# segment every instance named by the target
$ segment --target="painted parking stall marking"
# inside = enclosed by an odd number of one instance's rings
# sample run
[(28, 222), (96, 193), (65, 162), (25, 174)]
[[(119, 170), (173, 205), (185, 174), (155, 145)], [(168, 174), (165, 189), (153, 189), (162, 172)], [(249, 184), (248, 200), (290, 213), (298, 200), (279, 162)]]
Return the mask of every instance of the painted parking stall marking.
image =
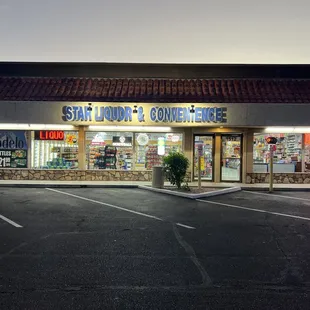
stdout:
[(17, 228), (22, 228), (22, 226), (11, 220), (4, 216), (0, 214), (0, 219), (1, 219), (6, 222)]
[[(151, 218), (158, 221), (167, 222), (167, 221), (161, 218), (155, 216), (140, 212), (121, 207), (111, 204), (95, 200), (80, 196), (61, 191), (55, 189), (47, 188), (45, 189), (47, 190), (61, 194), (73, 197), (77, 199), (79, 199), (97, 204), (109, 207), (127, 212), (135, 214), (146, 217)], [(196, 228), (191, 226), (180, 223), (176, 223), (177, 226), (183, 227), (189, 229), (196, 229)]]
[(310, 221), (310, 218), (298, 216), (287, 214), (275, 212), (268, 211), (259, 209), (243, 207), (241, 206), (234, 205), (223, 203), (211, 201), (210, 201), (198, 199), (195, 200), (199, 202), (213, 204), (227, 207), (239, 209), (256, 212), (270, 214), (278, 216), (288, 217), (291, 218), (303, 220)]
[(271, 197), (277, 197), (287, 199), (297, 200), (310, 202), (310, 199), (298, 197), (294, 197), (285, 195), (280, 195), (272, 193), (272, 194), (257, 192), (248, 191), (244, 191), (244, 192), (252, 194), (261, 195)]

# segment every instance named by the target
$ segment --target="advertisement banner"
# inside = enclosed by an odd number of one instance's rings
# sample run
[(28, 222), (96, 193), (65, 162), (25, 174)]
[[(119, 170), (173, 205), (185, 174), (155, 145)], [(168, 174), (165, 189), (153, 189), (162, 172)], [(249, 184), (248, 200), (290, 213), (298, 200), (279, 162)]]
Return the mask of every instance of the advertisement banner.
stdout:
[(13, 150), (27, 150), (27, 145), (26, 132), (24, 131), (12, 131), (0, 130), (0, 149)]
[(25, 150), (2, 150), (1, 148), (0, 153), (0, 168), (27, 168), (27, 151)]

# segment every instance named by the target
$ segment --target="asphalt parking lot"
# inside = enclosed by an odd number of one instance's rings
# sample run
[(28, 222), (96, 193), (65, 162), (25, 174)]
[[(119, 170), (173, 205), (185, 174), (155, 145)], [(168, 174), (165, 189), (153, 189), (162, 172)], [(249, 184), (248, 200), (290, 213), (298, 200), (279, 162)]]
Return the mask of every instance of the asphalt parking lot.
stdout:
[(36, 189), (26, 188), (0, 188), (0, 309), (229, 309), (309, 309), (310, 289), (310, 192), (277, 192), (271, 195), (266, 193), (240, 192), (199, 200), (191, 200), (154, 193), (138, 189), (93, 188)]

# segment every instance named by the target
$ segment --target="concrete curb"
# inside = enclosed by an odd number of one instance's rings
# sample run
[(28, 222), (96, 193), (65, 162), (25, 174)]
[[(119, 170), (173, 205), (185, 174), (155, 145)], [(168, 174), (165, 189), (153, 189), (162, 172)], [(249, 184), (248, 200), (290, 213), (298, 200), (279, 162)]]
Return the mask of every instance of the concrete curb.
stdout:
[(111, 184), (89, 183), (82, 183), (84, 182), (79, 183), (61, 182), (57, 183), (49, 182), (33, 182), (29, 183), (13, 182), (5, 183), (0, 181), (0, 189), (1, 187), (10, 188), (138, 188), (138, 184)]
[[(310, 188), (304, 187), (305, 188), (298, 187), (300, 188), (296, 187), (295, 188), (293, 187), (274, 187), (273, 190), (276, 191), (285, 191), (290, 192), (306, 191), (310, 191)], [(269, 191), (269, 187), (253, 187), (241, 186), (241, 190), (248, 191), (262, 191), (266, 192)]]
[(46, 185), (38, 184), (15, 184), (17, 185), (11, 184), (6, 184), (4, 185), (0, 185), (0, 189), (1, 187), (4, 188), (138, 188), (138, 185), (74, 185), (70, 185), (66, 184), (64, 185), (44, 184)]
[(240, 191), (241, 191), (241, 187), (235, 187), (225, 188), (217, 190), (210, 192), (201, 193), (197, 194), (189, 194), (181, 192), (177, 192), (166, 189), (153, 188), (149, 186), (139, 185), (138, 188), (151, 191), (154, 192), (176, 196), (190, 199), (194, 199), (210, 197), (226, 194), (235, 192)]

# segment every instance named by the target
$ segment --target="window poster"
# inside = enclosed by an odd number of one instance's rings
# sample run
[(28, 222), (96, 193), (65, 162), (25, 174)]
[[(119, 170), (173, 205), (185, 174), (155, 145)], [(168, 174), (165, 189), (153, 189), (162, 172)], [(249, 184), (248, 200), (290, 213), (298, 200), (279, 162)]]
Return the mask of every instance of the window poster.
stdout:
[(27, 168), (27, 146), (26, 131), (0, 131), (0, 168)]

